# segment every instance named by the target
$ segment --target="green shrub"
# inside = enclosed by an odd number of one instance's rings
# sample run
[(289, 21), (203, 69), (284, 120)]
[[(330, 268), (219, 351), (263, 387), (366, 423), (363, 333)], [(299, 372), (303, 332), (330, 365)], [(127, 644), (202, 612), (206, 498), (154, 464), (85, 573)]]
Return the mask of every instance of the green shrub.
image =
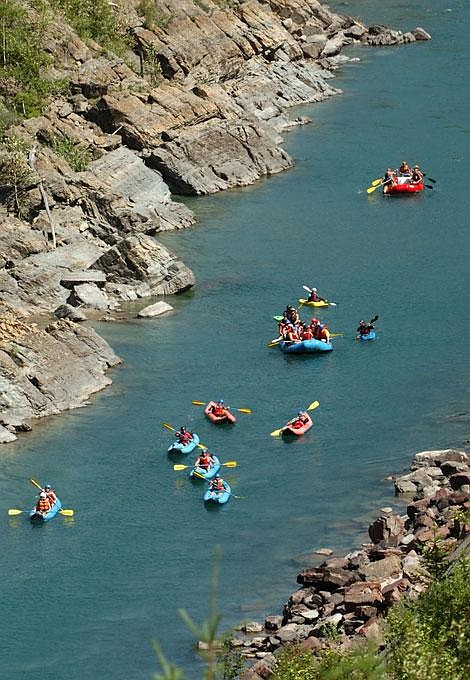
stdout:
[(317, 657), (312, 652), (303, 650), (295, 645), (285, 647), (279, 655), (275, 672), (272, 676), (272, 680), (385, 680), (385, 660), (380, 656), (376, 644), (371, 643), (362, 645), (357, 645), (345, 652), (332, 649), (322, 651)]
[(83, 171), (87, 169), (92, 159), (91, 152), (84, 146), (68, 137), (62, 137), (53, 139), (52, 147), (55, 152), (66, 160), (72, 169), (76, 172)]
[(467, 559), (456, 565), (451, 574), (446, 578), (432, 582), (427, 592), (414, 602), (401, 602), (392, 609), (387, 617), (386, 640), (386, 651), (389, 671), (393, 679), (404, 680), (461, 680), (467, 679), (470, 666), (470, 565)]

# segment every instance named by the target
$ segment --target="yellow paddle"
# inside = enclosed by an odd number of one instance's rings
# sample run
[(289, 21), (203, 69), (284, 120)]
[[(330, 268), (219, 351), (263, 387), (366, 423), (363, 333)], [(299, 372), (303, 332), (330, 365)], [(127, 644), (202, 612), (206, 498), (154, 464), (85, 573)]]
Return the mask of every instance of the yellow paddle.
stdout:
[[(15, 516), (24, 512), (30, 512), (28, 511), (21, 510), (19, 509), (12, 508), (8, 509), (8, 515), (11, 516)], [(65, 516), (73, 516), (74, 514), (74, 510), (70, 509), (60, 509), (59, 513)]]
[[(74, 510), (72, 509), (63, 509), (63, 508), (59, 510), (59, 513), (65, 516), (73, 516), (74, 514)], [(44, 491), (44, 490), (41, 486), (36, 480), (32, 479), (30, 479), (31, 483), (35, 486), (42, 491)], [(17, 514), (19, 513), (15, 513), (13, 514)], [(21, 512), (23, 511), (18, 511)]]
[(371, 186), (376, 186), (380, 184), (383, 180), (383, 178), (379, 178), (370, 182)]
[[(186, 469), (194, 467), (190, 465), (176, 464), (172, 466), (175, 471), (178, 471)], [(222, 466), (224, 466), (232, 468), (237, 467), (238, 463), (235, 461), (229, 461), (225, 463), (222, 463)]]
[[(314, 401), (307, 407), (306, 411), (310, 411), (315, 409), (320, 405), (319, 401)], [(285, 428), (280, 428), (270, 433), (270, 436), (277, 437), (281, 435), (284, 429)]]
[[(246, 408), (241, 408), (227, 407), (225, 408), (237, 410), (242, 413), (246, 413), (251, 414), (253, 410)], [(204, 402), (196, 400), (192, 400), (192, 404), (197, 405), (205, 406), (207, 402)]]
[[(162, 426), (172, 431), (176, 431), (176, 428), (172, 427), (169, 423), (164, 422), (163, 421)], [(197, 447), (202, 449), (203, 450), (207, 450), (208, 447), (202, 444), (203, 443), (199, 443), (198, 442)]]

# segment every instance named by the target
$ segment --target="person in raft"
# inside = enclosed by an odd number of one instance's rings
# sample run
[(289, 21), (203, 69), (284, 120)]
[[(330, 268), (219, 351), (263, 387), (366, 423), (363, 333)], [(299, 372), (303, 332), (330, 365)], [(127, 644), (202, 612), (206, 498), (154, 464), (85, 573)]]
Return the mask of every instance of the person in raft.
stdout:
[(422, 181), (424, 177), (423, 173), (418, 165), (415, 165), (412, 170), (411, 182), (418, 183)]
[(35, 508), (35, 512), (43, 515), (50, 511), (52, 507), (52, 505), (45, 491), (42, 491), (39, 496), (39, 498)]
[(51, 506), (55, 504), (57, 500), (57, 495), (55, 491), (51, 486), (51, 485), (47, 483), (44, 487), (44, 493), (45, 491), (47, 497), (50, 502)]
[(226, 415), (226, 410), (229, 410), (225, 407), (224, 402), (224, 400), (220, 399), (216, 404), (211, 407), (211, 410), (214, 415), (218, 417), (221, 417)]
[(383, 181), (382, 179), (382, 184), (388, 184), (392, 182), (395, 175), (395, 173), (391, 168), (387, 168), (384, 174)]
[(292, 305), (288, 305), (285, 310), (284, 309), (283, 315), (289, 322), (295, 325), (299, 323), (300, 321), (300, 317), (298, 312), (296, 308)]
[(307, 301), (310, 302), (316, 302), (321, 301), (326, 302), (327, 300), (319, 295), (318, 296), (317, 288), (312, 288), (309, 294)]
[(178, 440), (181, 445), (186, 446), (192, 441), (193, 437), (192, 433), (186, 430), (185, 426), (181, 426), (180, 431), (176, 432), (176, 436)]
[(411, 173), (410, 167), (406, 161), (402, 161), (398, 171), (400, 175), (410, 175)]
[(309, 421), (310, 420), (306, 412), (302, 411), (299, 411), (296, 417), (290, 421), (289, 420), (289, 425), (290, 425), (295, 429), (299, 429), (305, 426)]
[(201, 453), (196, 460), (194, 464), (194, 467), (203, 469), (207, 471), (212, 467), (216, 462), (207, 449)]
[(218, 475), (216, 475), (212, 481), (210, 483), (209, 489), (213, 494), (218, 493), (224, 492), (225, 490), (223, 479)]
[(314, 339), (327, 343), (329, 343), (330, 335), (328, 329), (326, 325), (321, 323), (317, 318), (313, 317), (311, 320), (311, 324), (310, 326), (312, 330)]
[(356, 332), (361, 336), (363, 336), (368, 335), (373, 329), (374, 331), (374, 325), (370, 323), (363, 320), (360, 320), (359, 325)]

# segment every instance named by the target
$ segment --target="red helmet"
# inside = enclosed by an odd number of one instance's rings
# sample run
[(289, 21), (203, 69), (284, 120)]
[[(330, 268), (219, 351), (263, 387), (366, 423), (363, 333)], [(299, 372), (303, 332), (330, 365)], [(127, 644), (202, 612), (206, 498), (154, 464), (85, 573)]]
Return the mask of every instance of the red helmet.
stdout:
[(316, 318), (314, 316), (311, 320), (311, 323), (314, 324), (318, 324), (319, 322), (320, 321)]

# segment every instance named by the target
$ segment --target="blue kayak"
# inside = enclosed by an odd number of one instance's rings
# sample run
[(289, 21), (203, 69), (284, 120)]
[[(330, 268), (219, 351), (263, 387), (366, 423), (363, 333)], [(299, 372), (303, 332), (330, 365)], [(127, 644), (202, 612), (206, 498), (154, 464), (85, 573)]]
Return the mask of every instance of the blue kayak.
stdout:
[(333, 347), (331, 343), (322, 342), (322, 341), (314, 339), (310, 339), (308, 340), (303, 340), (298, 342), (288, 341), (280, 341), (279, 346), (284, 353), (311, 353), (332, 351)]
[(196, 433), (192, 433), (193, 438), (187, 445), (183, 445), (178, 441), (173, 442), (168, 449), (168, 453), (176, 453), (187, 454), (191, 452), (196, 448), (200, 441), (198, 436)]
[(56, 502), (48, 512), (43, 514), (44, 513), (37, 512), (35, 507), (29, 512), (29, 516), (32, 522), (37, 523), (43, 523), (48, 521), (55, 517), (59, 511), (62, 507), (61, 501), (57, 498)]
[(209, 470), (199, 467), (193, 467), (190, 473), (190, 477), (194, 479), (203, 479), (210, 480), (220, 471), (221, 463), (217, 456), (212, 455), (213, 460), (214, 459), (215, 463)]
[(374, 331), (370, 331), (368, 334), (364, 335), (360, 335), (360, 340), (363, 341), (367, 341), (376, 339), (376, 332)]
[(223, 484), (226, 491), (216, 492), (211, 491), (209, 487), (204, 494), (204, 501), (209, 502), (221, 504), (225, 504), (229, 499), (231, 495), (231, 489), (229, 485), (226, 481), (223, 481)]

